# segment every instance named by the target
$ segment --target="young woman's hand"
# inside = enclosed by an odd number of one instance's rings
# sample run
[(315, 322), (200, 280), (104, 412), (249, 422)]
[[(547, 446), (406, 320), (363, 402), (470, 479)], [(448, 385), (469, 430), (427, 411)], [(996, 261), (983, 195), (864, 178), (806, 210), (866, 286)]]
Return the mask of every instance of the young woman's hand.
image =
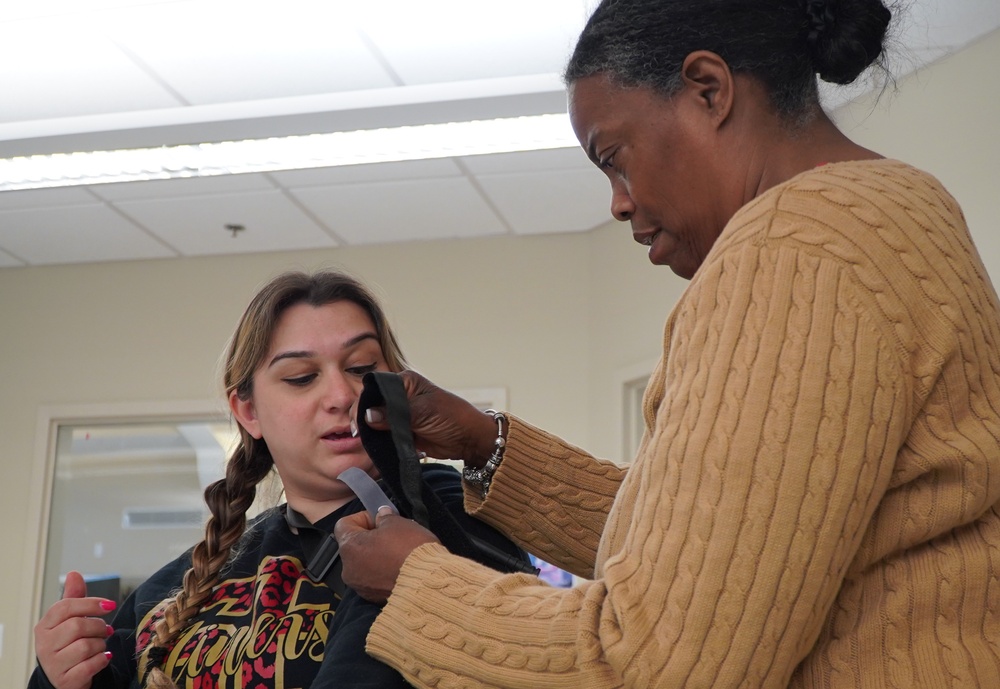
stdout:
[(114, 609), (114, 603), (105, 599), (86, 596), (86, 585), (80, 573), (72, 571), (67, 574), (62, 599), (51, 606), (34, 628), (35, 647), (39, 663), (50, 683), (57, 689), (90, 689), (93, 676), (109, 665), (110, 657), (105, 641), (113, 631), (100, 616)]
[(335, 525), (334, 532), (343, 566), (342, 577), (344, 584), (353, 589), (364, 599), (381, 604), (385, 602), (395, 585), (400, 570), (407, 556), (417, 547), (425, 543), (440, 542), (434, 534), (413, 521), (394, 514), (386, 508), (382, 508), (374, 526), (367, 510), (341, 518)]
[[(437, 386), (414, 371), (403, 371), (400, 375), (406, 391), (410, 408), (411, 426), (416, 448), (431, 457), (441, 459), (463, 459), (466, 464), (481, 468), (492, 453), (497, 435), (497, 423), (489, 416), (464, 399)], [(384, 418), (384, 407), (371, 407), (365, 422), (375, 430), (388, 430), (388, 425)]]

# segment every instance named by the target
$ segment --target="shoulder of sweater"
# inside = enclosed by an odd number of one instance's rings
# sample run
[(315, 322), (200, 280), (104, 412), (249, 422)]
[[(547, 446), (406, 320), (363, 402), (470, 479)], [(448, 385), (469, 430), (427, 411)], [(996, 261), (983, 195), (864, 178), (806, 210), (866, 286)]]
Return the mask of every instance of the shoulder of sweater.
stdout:
[(863, 247), (868, 239), (860, 240), (859, 232), (871, 232), (892, 243), (905, 236), (907, 244), (925, 243), (930, 230), (959, 235), (961, 243), (971, 241), (959, 206), (938, 180), (928, 173), (897, 160), (879, 159), (828, 164), (802, 173), (768, 190), (742, 207), (725, 227), (706, 263), (741, 245), (790, 242), (818, 253), (845, 255), (837, 246), (852, 252)]
[[(928, 173), (901, 161), (890, 159), (875, 159), (827, 164), (805, 171), (770, 189), (746, 204), (734, 215), (726, 229), (758, 225), (762, 219), (772, 219), (776, 216), (793, 215), (803, 221), (824, 217), (833, 210), (841, 210), (847, 206), (878, 204), (890, 199), (900, 199), (905, 196), (908, 203), (927, 206), (950, 205), (952, 210), (957, 210), (957, 205), (939, 180)], [(801, 198), (808, 198), (808, 204), (796, 203)]]
[(928, 172), (893, 158), (842, 162), (823, 165), (799, 174), (773, 190), (779, 198), (791, 194), (831, 194), (828, 202), (837, 204), (837, 193), (853, 196), (857, 199), (905, 198), (911, 203), (930, 206), (957, 205), (940, 181)]
[[(954, 348), (955, 321), (948, 314), (959, 313), (974, 319), (963, 296), (971, 288), (985, 294), (991, 290), (978, 262), (976, 251), (959, 207), (936, 178), (918, 169), (895, 160), (873, 160), (833, 164), (803, 173), (761, 195), (738, 212), (718, 240), (685, 295), (686, 309), (674, 312), (688, 314), (702, 302), (704, 295), (732, 289), (737, 279), (769, 280), (776, 285), (787, 283), (795, 275), (818, 275), (822, 268), (835, 266), (843, 289), (839, 297), (831, 290), (825, 296), (848, 301), (898, 348), (900, 362), (910, 358), (915, 340), (925, 343), (919, 361), (912, 361), (912, 374), (929, 381), (945, 353)], [(767, 271), (739, 271), (728, 269), (745, 261), (747, 266), (773, 266)]]

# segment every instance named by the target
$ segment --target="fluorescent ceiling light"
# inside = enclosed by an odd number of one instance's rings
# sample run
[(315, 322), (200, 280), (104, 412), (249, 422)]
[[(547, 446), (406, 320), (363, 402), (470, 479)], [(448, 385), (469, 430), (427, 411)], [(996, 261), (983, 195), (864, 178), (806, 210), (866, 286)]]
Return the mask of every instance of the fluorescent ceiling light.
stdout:
[(500, 119), (411, 126), (252, 140), (172, 146), (156, 148), (84, 152), (0, 159), (0, 191), (209, 176), (466, 156), (573, 147), (579, 145), (564, 113)]

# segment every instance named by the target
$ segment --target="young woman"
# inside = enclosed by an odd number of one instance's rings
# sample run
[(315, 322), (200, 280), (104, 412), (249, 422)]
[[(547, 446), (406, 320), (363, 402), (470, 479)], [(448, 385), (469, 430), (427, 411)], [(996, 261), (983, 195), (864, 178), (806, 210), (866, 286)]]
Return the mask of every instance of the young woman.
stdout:
[(646, 435), (629, 468), (601, 461), (510, 414), (499, 446), (494, 420), (410, 372), (404, 373), (416, 446), (438, 457), (461, 456), (471, 467), (467, 507), (549, 562), (591, 579), (571, 589), (548, 588), (460, 561), (403, 518), (353, 515), (337, 524), (346, 580), (364, 588), (363, 595), (388, 602), (371, 628), (367, 648), (420, 687), (850, 689), (957, 689), (1000, 686), (1000, 303), (973, 244), (959, 206), (932, 175), (864, 149), (839, 132), (819, 104), (816, 77), (848, 84), (880, 57), (890, 13), (880, 0), (603, 0), (587, 23), (566, 72), (570, 117), (581, 144), (611, 183), (611, 210), (654, 262), (691, 281), (667, 319), (660, 360), (643, 399)]
[[(311, 275), (295, 272), (277, 276), (252, 299), (230, 343), (223, 380), (232, 415), (240, 426), (240, 442), (227, 465), (225, 478), (208, 487), (204, 496), (211, 512), (204, 541), (141, 584), (125, 602), (111, 626), (93, 616), (107, 613), (107, 601), (88, 597), (78, 574), (67, 576), (64, 598), (49, 609), (34, 630), (39, 664), (29, 686), (62, 689), (148, 687), (265, 687), (269, 689), (407, 686), (396, 672), (364, 654), (364, 636), (379, 609), (341, 586), (336, 566), (325, 571), (333, 526), (340, 517), (363, 509), (349, 488), (336, 478), (349, 467), (359, 467), (374, 477), (378, 475), (360, 440), (351, 434), (352, 408), (358, 400), (363, 376), (370, 371), (401, 371), (408, 367), (380, 306), (364, 285), (341, 273), (324, 272)], [(520, 552), (492, 529), (464, 515), (459, 474), (451, 468), (427, 463), (422, 476), (468, 530), (513, 554)], [(258, 485), (274, 469), (280, 477), (287, 503), (263, 513), (247, 527), (246, 515)]]

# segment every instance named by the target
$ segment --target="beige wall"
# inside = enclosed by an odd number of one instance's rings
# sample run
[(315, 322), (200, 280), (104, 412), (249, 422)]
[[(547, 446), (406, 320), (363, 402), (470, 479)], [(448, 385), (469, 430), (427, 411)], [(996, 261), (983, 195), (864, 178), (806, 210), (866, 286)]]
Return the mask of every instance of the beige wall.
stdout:
[[(0, 624), (4, 625), (0, 675), (18, 687), (28, 665), (33, 577), (28, 563), (35, 558), (33, 492), (39, 453), (36, 430), (39, 408), (55, 405), (108, 404), (217, 399), (217, 361), (231, 329), (255, 287), (284, 268), (342, 267), (360, 275), (380, 291), (410, 360), (444, 387), (507, 387), (511, 410), (601, 455), (619, 458), (622, 441), (620, 426), (620, 383), (653, 363), (660, 347), (663, 320), (685, 284), (665, 269), (650, 267), (641, 248), (631, 242), (626, 226), (612, 224), (587, 234), (523, 238), (495, 238), (284, 254), (0, 270), (0, 466), (4, 467), (0, 487), (0, 539)], [(839, 123), (865, 144), (938, 173), (963, 205), (992, 275), (1000, 279), (1000, 240), (995, 239), (1000, 202), (995, 161), (1000, 159), (1000, 139), (994, 131), (1000, 116), (1000, 90), (985, 66), (1000, 64), (1000, 32), (900, 83), (898, 93), (885, 95), (879, 104), (860, 103), (837, 114)]]

